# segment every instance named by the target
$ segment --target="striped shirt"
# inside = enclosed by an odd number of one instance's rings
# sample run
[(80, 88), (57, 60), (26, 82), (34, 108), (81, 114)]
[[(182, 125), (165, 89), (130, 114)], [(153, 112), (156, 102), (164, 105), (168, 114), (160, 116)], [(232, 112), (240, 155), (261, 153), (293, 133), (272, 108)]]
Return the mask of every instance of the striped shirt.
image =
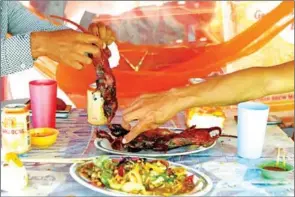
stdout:
[[(4, 76), (18, 72), (26, 70), (33, 67), (33, 59), (31, 53), (30, 37), (31, 32), (42, 31), (53, 31), (58, 30), (69, 29), (65, 26), (56, 26), (52, 24), (48, 21), (40, 19), (23, 6), (22, 4), (16, 1), (6, 1), (0, 0), (1, 22), (1, 76)], [(6, 38), (7, 33), (13, 35), (11, 38)]]

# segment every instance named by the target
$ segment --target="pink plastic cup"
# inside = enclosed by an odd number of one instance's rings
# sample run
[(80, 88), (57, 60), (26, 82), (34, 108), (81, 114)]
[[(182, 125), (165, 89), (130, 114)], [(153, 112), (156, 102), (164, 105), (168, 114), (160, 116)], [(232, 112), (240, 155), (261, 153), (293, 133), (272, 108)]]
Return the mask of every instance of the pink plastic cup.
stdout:
[(57, 82), (53, 80), (34, 80), (29, 83), (30, 93), (31, 106), (32, 114), (32, 119), (33, 127), (36, 128), (55, 128), (56, 126), (56, 111), (57, 89)]

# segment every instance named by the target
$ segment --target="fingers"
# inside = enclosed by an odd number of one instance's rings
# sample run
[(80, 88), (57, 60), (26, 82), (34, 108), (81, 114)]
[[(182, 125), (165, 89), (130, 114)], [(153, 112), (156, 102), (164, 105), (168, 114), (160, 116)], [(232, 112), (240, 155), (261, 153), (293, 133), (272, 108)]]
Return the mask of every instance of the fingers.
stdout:
[(107, 31), (105, 41), (106, 39), (106, 44), (109, 45), (110, 45), (114, 42), (115, 42), (116, 39), (113, 31), (108, 27), (107, 26)]
[(101, 57), (101, 50), (99, 50), (98, 53), (93, 54), (93, 56), (94, 58)]
[(74, 56), (73, 54), (73, 58), (76, 62), (77, 61), (82, 64), (91, 64), (92, 60), (92, 59), (84, 55), (79, 54), (75, 54)]
[(89, 26), (89, 30), (93, 35), (98, 36), (99, 36), (99, 29), (97, 25), (95, 24), (97, 23), (93, 23)]
[(106, 27), (106, 38), (108, 38), (108, 39), (112, 37), (113, 35), (112, 30), (108, 27)]
[(102, 40), (105, 40), (107, 33), (107, 31), (105, 30), (107, 30), (105, 26), (102, 24), (97, 24), (99, 25), (98, 29), (99, 27), (99, 35)]
[(131, 127), (128, 121), (127, 121), (123, 119), (122, 118), (122, 122), (121, 125), (124, 129), (129, 130), (131, 129)]
[(89, 27), (89, 31), (94, 35), (99, 37), (106, 45), (110, 45), (111, 44), (116, 40), (113, 32), (110, 28), (104, 25), (104, 24), (100, 22), (98, 23), (92, 23)]
[(85, 53), (89, 53), (94, 55), (98, 55), (96, 54), (100, 53), (100, 51), (98, 47), (94, 45), (88, 44), (83, 44), (79, 43), (74, 46), (74, 51), (82, 55), (85, 55)]
[(126, 129), (126, 130), (130, 130), (130, 124), (128, 124), (132, 121), (142, 119), (144, 117), (145, 117), (147, 110), (143, 108), (142, 108), (139, 110), (133, 111), (129, 113), (125, 114), (123, 114), (122, 123), (122, 127)]
[(126, 130), (130, 130), (130, 124), (128, 124), (132, 121), (139, 119), (139, 117), (136, 113), (135, 111), (135, 113), (131, 113), (126, 115), (123, 115), (122, 122), (122, 127), (126, 129)]
[(147, 130), (153, 129), (157, 128), (157, 125), (152, 123), (150, 118), (145, 118), (138, 122), (138, 124), (132, 128), (130, 132), (125, 136), (122, 142), (125, 144), (128, 143), (138, 136), (138, 135)]
[[(135, 120), (141, 120), (145, 119), (146, 120), (150, 120), (151, 123), (155, 123), (154, 118), (154, 113), (148, 113), (152, 111), (150, 111), (146, 108), (141, 108), (139, 109), (131, 112), (127, 114), (124, 114), (122, 120), (122, 127), (126, 129), (126, 130), (130, 130), (131, 129), (130, 122), (134, 121)], [(146, 115), (149, 114), (149, 116)]]
[(63, 62), (66, 63), (64, 64), (72, 67), (78, 70), (81, 70), (83, 67), (83, 65), (76, 61), (67, 61)]
[(77, 38), (78, 41), (90, 44), (94, 44), (100, 47), (104, 46), (103, 45), (103, 43), (101, 39), (99, 39), (99, 37), (89, 34), (83, 33), (78, 33)]
[(76, 69), (81, 70), (83, 68), (83, 64), (86, 64), (87, 65), (92, 63), (92, 59), (84, 55), (77, 53), (74, 54), (70, 56), (71, 60), (66, 64)]

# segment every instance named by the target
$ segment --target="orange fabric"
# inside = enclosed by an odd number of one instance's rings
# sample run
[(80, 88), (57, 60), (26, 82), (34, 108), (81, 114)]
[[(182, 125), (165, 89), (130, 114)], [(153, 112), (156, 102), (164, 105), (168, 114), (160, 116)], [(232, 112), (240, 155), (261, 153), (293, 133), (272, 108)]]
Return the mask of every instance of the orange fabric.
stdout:
[[(127, 43), (118, 43), (119, 50), (132, 64), (136, 65), (147, 50), (150, 53), (143, 62), (143, 64), (138, 73), (131, 69), (122, 56), (119, 67), (113, 69), (117, 82), (117, 93), (119, 100), (128, 97), (135, 97), (141, 94), (166, 90), (174, 87), (185, 86), (190, 78), (198, 77), (202, 78), (207, 77), (211, 72), (218, 71), (227, 63), (243, 56), (248, 55), (262, 47), (266, 43), (274, 36), (281, 30), (281, 26), (277, 27), (276, 24), (283, 18), (293, 12), (294, 2), (282, 2), (279, 6), (266, 15), (261, 19), (243, 32), (227, 42), (214, 46), (197, 48), (192, 45), (183, 45), (187, 48), (181, 47), (169, 48), (169, 46), (160, 46), (134, 45)], [(68, 93), (79, 94), (86, 94), (86, 87), (92, 82), (89, 76), (93, 76), (91, 69), (78, 72), (72, 69), (66, 67), (62, 72), (59, 67), (57, 79), (63, 90)], [(251, 45), (259, 37), (270, 29), (274, 33), (264, 37), (260, 43)]]
[(88, 65), (84, 65), (84, 66), (83, 70), (77, 70), (69, 66), (61, 64), (60, 63), (57, 67), (56, 73), (56, 77), (58, 84), (58, 85), (65, 93), (81, 95), (86, 95), (86, 92), (90, 84), (94, 83), (96, 79), (95, 68), (92, 64)]
[[(171, 46), (167, 45), (135, 45), (128, 43), (117, 43), (121, 55), (127, 58), (133, 65), (137, 65), (144, 54), (148, 51), (148, 54), (138, 72), (135, 72), (128, 64), (122, 56), (118, 67), (113, 70), (117, 83), (117, 93), (120, 105), (125, 106), (127, 101), (144, 93), (158, 92), (172, 88), (187, 85), (189, 78), (197, 77), (202, 78), (206, 78), (210, 73), (219, 71), (228, 63), (253, 53), (262, 47), (281, 31), (288, 24), (294, 21), (294, 18), (284, 23), (279, 23), (285, 17), (292, 13), (294, 9), (294, 2), (290, 1), (283, 1), (280, 5), (262, 18), (243, 32), (227, 42), (215, 45), (200, 47), (195, 44), (185, 43)], [(86, 65), (84, 70), (78, 71), (68, 66), (59, 64), (57, 68), (56, 75), (56, 79), (60, 88), (67, 93), (77, 106), (86, 107), (86, 92), (89, 85), (95, 81), (95, 71), (93, 65)]]

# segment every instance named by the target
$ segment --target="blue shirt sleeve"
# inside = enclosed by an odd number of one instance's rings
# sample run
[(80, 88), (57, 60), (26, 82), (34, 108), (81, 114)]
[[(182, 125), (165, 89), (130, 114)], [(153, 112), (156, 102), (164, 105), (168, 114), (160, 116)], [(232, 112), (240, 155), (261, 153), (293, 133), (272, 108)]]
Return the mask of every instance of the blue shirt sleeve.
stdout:
[(49, 21), (40, 19), (28, 10), (20, 3), (16, 1), (8, 1), (2, 3), (7, 3), (7, 12), (2, 13), (2, 17), (7, 17), (8, 24), (8, 33), (9, 33), (15, 36), (8, 38), (1, 38), (1, 76), (3, 76), (28, 69), (33, 67), (33, 59), (31, 53), (31, 32), (42, 31), (51, 31), (69, 29), (65, 26), (56, 26), (50, 23)]

